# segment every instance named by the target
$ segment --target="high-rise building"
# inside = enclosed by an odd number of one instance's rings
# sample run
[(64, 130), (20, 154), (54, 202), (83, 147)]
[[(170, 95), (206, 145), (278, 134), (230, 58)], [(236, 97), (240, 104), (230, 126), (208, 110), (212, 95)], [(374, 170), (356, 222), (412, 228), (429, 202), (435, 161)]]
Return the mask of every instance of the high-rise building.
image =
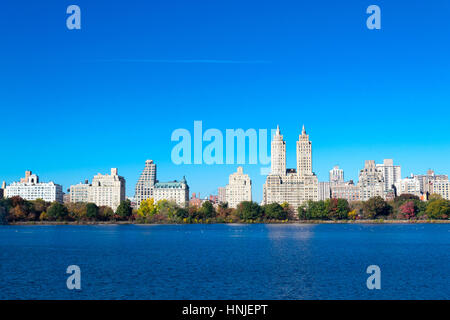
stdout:
[(418, 179), (420, 183), (421, 192), (425, 194), (427, 193), (430, 194), (432, 193), (432, 186), (435, 181), (447, 181), (449, 180), (448, 175), (436, 175), (434, 171), (429, 169), (425, 175), (414, 175), (414, 177)]
[(430, 194), (435, 194), (440, 195), (443, 199), (450, 200), (450, 184), (449, 180), (435, 180), (431, 182), (430, 190)]
[(218, 202), (221, 203), (225, 203), (227, 202), (226, 197), (226, 188), (224, 187), (219, 187), (218, 190)]
[(81, 202), (85, 203), (89, 202), (94, 203), (98, 206), (107, 206), (115, 211), (122, 201), (125, 201), (125, 179), (121, 176), (118, 175), (118, 168), (111, 168), (111, 174), (98, 174), (94, 176), (91, 185), (86, 179), (84, 183), (80, 183), (76, 185), (72, 185), (69, 190), (70, 194), (70, 202), (75, 203)]
[(361, 200), (365, 201), (373, 197), (378, 196), (385, 198), (385, 191), (384, 174), (381, 168), (377, 167), (374, 160), (366, 160), (364, 168), (360, 170), (359, 177), (358, 187), (360, 187), (360, 193)]
[(249, 175), (243, 173), (243, 168), (238, 166), (237, 172), (233, 173), (229, 176), (229, 182), (226, 188), (226, 198), (228, 202), (228, 206), (231, 208), (237, 208), (238, 204), (244, 201), (252, 201), (252, 194), (251, 181)]
[(272, 140), (271, 147), (271, 174), (276, 175), (286, 175), (286, 145), (280, 132), (278, 124), (277, 126), (276, 134), (275, 134)]
[(296, 144), (297, 160), (297, 174), (300, 176), (312, 176), (312, 154), (311, 141), (309, 140), (309, 136), (306, 132), (304, 124), (302, 128), (302, 134), (298, 136), (300, 137)]
[(297, 143), (297, 170), (293, 169), (286, 169), (286, 152), (285, 143), (278, 127), (271, 144), (271, 151), (272, 169), (271, 173), (267, 176), (266, 181), (263, 187), (263, 204), (278, 203), (280, 204), (286, 202), (295, 208), (309, 200), (317, 201), (319, 197), (318, 192), (318, 182), (317, 177), (312, 171), (312, 156), (311, 143), (304, 127)]
[(321, 200), (325, 200), (330, 198), (331, 196), (331, 189), (330, 187), (331, 183), (329, 182), (318, 182), (318, 199)]
[(118, 175), (118, 168), (111, 168), (111, 174), (98, 174), (93, 178), (91, 186), (89, 189), (89, 202), (93, 202), (98, 206), (108, 206), (115, 211), (122, 201), (125, 201), (126, 197), (125, 194), (125, 180), (123, 177)]
[(19, 196), (24, 199), (29, 201), (39, 199), (50, 202), (58, 201), (57, 202), (63, 203), (63, 197), (62, 186), (54, 183), (55, 182), (42, 183), (44, 182), (39, 182), (39, 177), (35, 174), (30, 171), (26, 171), (25, 178), (21, 178), (19, 182), (14, 182), (9, 185), (5, 187), (5, 197), (10, 198), (15, 196)]
[(401, 180), (401, 167), (398, 165), (394, 165), (392, 159), (384, 159), (383, 164), (376, 164), (377, 167), (382, 170), (384, 182), (384, 187), (385, 191), (392, 190), (393, 190), (393, 186)]
[(329, 171), (329, 182), (332, 183), (343, 183), (344, 181), (344, 173), (343, 169), (340, 169), (339, 166), (334, 166), (332, 170)]
[(396, 192), (397, 196), (399, 196), (403, 194), (411, 194), (420, 197), (421, 195), (420, 180), (413, 176), (403, 179), (401, 179), (395, 183)]
[(153, 188), (156, 182), (157, 182), (156, 177), (156, 164), (151, 160), (146, 160), (144, 168), (135, 187), (135, 201), (138, 208), (143, 200), (153, 197)]
[(89, 190), (91, 186), (88, 181), (86, 179), (84, 183), (80, 183), (76, 185), (72, 185), (69, 190), (70, 198), (70, 202), (73, 203), (85, 203), (89, 202)]
[(153, 192), (155, 201), (163, 200), (167, 200), (176, 202), (180, 206), (187, 207), (189, 203), (189, 187), (184, 176), (181, 181), (176, 181), (176, 180), (168, 182), (156, 182), (153, 188), (154, 188)]

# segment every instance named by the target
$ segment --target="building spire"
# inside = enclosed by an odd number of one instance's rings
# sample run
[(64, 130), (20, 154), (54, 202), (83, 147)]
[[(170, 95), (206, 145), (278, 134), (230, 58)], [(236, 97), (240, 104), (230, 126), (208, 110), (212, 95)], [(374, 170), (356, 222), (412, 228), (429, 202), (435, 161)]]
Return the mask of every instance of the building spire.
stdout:
[(280, 135), (279, 125), (277, 123), (276, 135)]
[(305, 135), (306, 133), (305, 127), (303, 123), (302, 131), (302, 135)]

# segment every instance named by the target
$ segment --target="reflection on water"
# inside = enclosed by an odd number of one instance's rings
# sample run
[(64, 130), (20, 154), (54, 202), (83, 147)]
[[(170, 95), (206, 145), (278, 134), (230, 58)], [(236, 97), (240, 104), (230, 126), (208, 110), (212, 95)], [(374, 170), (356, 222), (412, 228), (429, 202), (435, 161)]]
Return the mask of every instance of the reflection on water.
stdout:
[[(50, 226), (0, 226), (0, 299), (30, 298), (47, 299), (446, 299), (450, 298), (450, 279), (444, 275), (450, 274), (450, 224), (395, 225), (317, 224), (257, 224), (247, 225), (231, 224), (227, 225), (176, 225)], [(82, 291), (67, 291), (65, 269), (72, 264), (79, 265), (82, 271)], [(380, 266), (382, 273), (382, 290), (368, 290), (366, 286), (366, 267), (373, 264)]]

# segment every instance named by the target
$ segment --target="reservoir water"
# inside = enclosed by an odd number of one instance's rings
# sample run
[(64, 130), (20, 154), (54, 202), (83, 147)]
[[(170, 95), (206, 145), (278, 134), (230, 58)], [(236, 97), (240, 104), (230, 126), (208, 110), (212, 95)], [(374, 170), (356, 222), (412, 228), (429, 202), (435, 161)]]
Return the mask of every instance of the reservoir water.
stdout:
[[(371, 225), (353, 224), (269, 225), (265, 224), (239, 225), (212, 224), (208, 225), (111, 225), (9, 226), (0, 226), (0, 299), (450, 299), (450, 224), (377, 224)], [(68, 265), (78, 265), (81, 270), (81, 290), (69, 290), (66, 285)], [(365, 283), (370, 275), (365, 272), (369, 265), (378, 265), (381, 271), (381, 290), (369, 290)]]

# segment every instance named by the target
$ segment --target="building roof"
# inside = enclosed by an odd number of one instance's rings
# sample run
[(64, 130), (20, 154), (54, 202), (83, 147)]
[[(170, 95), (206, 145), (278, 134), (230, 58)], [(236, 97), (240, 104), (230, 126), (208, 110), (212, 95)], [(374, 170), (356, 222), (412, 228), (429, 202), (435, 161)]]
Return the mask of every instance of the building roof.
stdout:
[(154, 188), (181, 188), (184, 186), (182, 185), (187, 185), (187, 183), (185, 178), (184, 175), (181, 181), (175, 181), (177, 180), (166, 182), (158, 182), (154, 184)]

